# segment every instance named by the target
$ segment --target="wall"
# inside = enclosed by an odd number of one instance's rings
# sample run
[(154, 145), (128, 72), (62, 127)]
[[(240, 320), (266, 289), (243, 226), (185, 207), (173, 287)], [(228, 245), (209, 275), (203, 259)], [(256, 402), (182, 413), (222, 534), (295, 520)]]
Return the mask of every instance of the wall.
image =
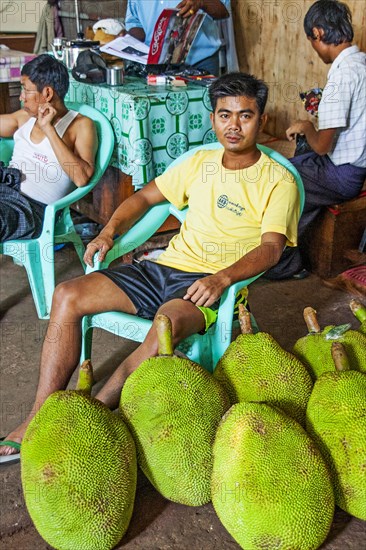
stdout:
[[(270, 116), (266, 131), (277, 136), (282, 136), (292, 120), (307, 117), (298, 95), (299, 92), (317, 86), (324, 87), (329, 67), (320, 60), (308, 41), (303, 30), (303, 20), (306, 12), (313, 3), (313, 0), (231, 0), (236, 40), (240, 69), (252, 73), (266, 81), (270, 88), (269, 102), (267, 110)], [(362, 50), (366, 52), (366, 2), (362, 0), (345, 0), (352, 12), (355, 32), (355, 41)]]
[(47, 0), (0, 0), (0, 32), (4, 33), (17, 32), (21, 33), (32, 32), (36, 32), (37, 30), (41, 12)]
[[(37, 32), (40, 15), (47, 0), (0, 0), (0, 33), (14, 33)], [(92, 25), (95, 21), (105, 18), (123, 18), (126, 10), (127, 0), (103, 0), (99, 2), (95, 0), (79, 0), (79, 11), (81, 18), (81, 23), (84, 30), (87, 25)], [(61, 0), (60, 4), (63, 22), (65, 27), (65, 36), (69, 38), (76, 38), (75, 9), (75, 0)]]
[[(78, 0), (81, 27), (84, 32), (88, 26), (92, 26), (97, 21), (105, 18), (124, 19), (127, 4), (127, 0), (103, 0), (99, 2), (95, 0)], [(63, 24), (65, 37), (72, 39), (76, 38), (75, 5), (74, 0), (61, 0), (61, 19)]]

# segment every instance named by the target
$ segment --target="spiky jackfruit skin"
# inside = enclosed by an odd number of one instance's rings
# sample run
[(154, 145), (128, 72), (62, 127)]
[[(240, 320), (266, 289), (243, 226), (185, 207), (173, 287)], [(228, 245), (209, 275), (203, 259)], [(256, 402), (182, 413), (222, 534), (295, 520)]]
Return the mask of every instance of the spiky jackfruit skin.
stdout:
[(293, 352), (305, 365), (308, 369), (314, 381), (322, 374), (330, 371), (334, 371), (334, 364), (331, 353), (332, 342), (341, 342), (345, 348), (346, 352), (351, 368), (366, 373), (366, 335), (354, 330), (349, 330), (335, 340), (326, 340), (325, 337), (329, 331), (335, 326), (327, 326), (320, 334), (310, 334), (299, 339), (294, 345)]
[(313, 384), (310, 376), (303, 364), (293, 355), (283, 349), (270, 334), (262, 332), (255, 334), (247, 334), (239, 335), (236, 340), (232, 342), (218, 363), (214, 372), (214, 376), (225, 388), (230, 398), (232, 404), (245, 401), (264, 402), (277, 406), (304, 426), (305, 422), (305, 414), (307, 403), (311, 393)]
[(314, 439), (330, 468), (333, 484), (335, 490), (336, 504), (345, 511), (361, 519), (366, 520), (366, 375), (355, 371), (343, 371), (345, 372), (324, 373), (316, 382), (307, 407), (307, 430)]
[(27, 508), (38, 532), (50, 545), (58, 550), (111, 550), (121, 539), (128, 527), (132, 513), (136, 488), (137, 468), (136, 451), (132, 437), (123, 421), (115, 415), (100, 402), (77, 391), (59, 391), (49, 397), (28, 426), (21, 448), (21, 473), (23, 490)]
[(128, 378), (122, 390), (120, 406), (121, 413), (130, 429), (136, 443), (138, 462), (142, 470), (153, 485), (165, 498), (186, 505), (197, 506), (210, 502), (210, 482), (212, 470), (212, 446), (219, 421), (230, 405), (228, 397), (219, 383), (199, 365), (187, 359), (176, 357), (155, 357), (144, 361)]
[(242, 548), (249, 550), (275, 549), (280, 550), (315, 550), (320, 546), (329, 532), (334, 512), (334, 497), (328, 470), (320, 452), (303, 428), (279, 409), (265, 404), (243, 402), (233, 406), (223, 418), (218, 428), (214, 446), (214, 462), (212, 480), (212, 500), (216, 513), (225, 527)]

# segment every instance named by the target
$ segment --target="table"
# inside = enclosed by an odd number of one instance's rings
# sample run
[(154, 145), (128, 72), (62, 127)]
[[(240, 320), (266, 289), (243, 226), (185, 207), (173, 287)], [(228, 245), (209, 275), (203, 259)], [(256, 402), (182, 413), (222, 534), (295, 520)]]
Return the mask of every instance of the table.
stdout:
[(26, 63), (30, 61), (37, 56), (35, 54), (29, 53), (10, 49), (6, 49), (0, 48), (0, 82), (2, 83), (15, 82), (13, 81), (19, 82), (21, 73), (21, 67)]
[(89, 104), (107, 115), (115, 129), (116, 145), (112, 160), (112, 165), (119, 168), (122, 172), (131, 176), (133, 187), (138, 189), (165, 170), (172, 161), (190, 148), (217, 140), (215, 134), (212, 130), (209, 116), (211, 109), (207, 88), (191, 84), (186, 87), (154, 86), (147, 85), (143, 79), (130, 77), (126, 77), (124, 85), (116, 87), (86, 84), (71, 79), (69, 91), (66, 100)]

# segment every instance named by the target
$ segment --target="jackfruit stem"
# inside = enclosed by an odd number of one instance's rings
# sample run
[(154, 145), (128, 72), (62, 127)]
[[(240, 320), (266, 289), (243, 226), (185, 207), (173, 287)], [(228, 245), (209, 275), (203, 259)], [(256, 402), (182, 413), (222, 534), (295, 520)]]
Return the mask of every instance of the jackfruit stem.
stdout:
[(158, 356), (172, 356), (173, 354), (172, 327), (170, 319), (164, 314), (160, 314), (156, 316), (155, 322), (158, 340)]
[(92, 365), (90, 359), (83, 362), (80, 366), (79, 370), (79, 374), (77, 383), (76, 388), (77, 391), (81, 391), (90, 395), (91, 393), (93, 382), (93, 370)]
[(318, 312), (311, 307), (306, 307), (304, 310), (303, 314), (306, 325), (309, 333), (319, 333), (321, 332), (320, 327), (317, 320), (316, 313)]
[(241, 332), (241, 334), (252, 334), (253, 330), (251, 322), (251, 318), (250, 313), (243, 304), (239, 304), (238, 308), (239, 310), (239, 321)]
[(366, 307), (361, 303), (354, 299), (352, 299), (349, 305), (354, 316), (362, 323), (366, 320)]
[(332, 358), (334, 362), (336, 370), (340, 372), (343, 371), (351, 370), (349, 361), (347, 356), (346, 351), (342, 343), (338, 342), (333, 342), (331, 348)]

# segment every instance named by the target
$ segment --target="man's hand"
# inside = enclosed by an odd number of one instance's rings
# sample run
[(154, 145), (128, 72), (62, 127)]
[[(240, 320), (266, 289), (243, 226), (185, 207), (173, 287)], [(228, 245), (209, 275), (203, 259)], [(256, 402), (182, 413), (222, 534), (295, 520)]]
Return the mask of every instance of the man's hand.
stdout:
[(108, 251), (112, 249), (113, 245), (113, 239), (109, 237), (102, 234), (99, 235), (88, 244), (84, 256), (84, 262), (91, 267), (93, 267), (93, 258), (95, 253), (99, 251), (98, 257), (99, 261), (103, 261)]
[(196, 13), (200, 9), (205, 12), (209, 15), (214, 19), (224, 19), (229, 17), (229, 13), (224, 4), (219, 0), (183, 0), (176, 6), (179, 11), (179, 15), (185, 18), (190, 16)]
[(177, 5), (177, 9), (179, 9), (179, 15), (183, 17), (189, 17), (198, 11), (198, 10), (203, 8), (203, 4), (202, 0), (183, 0)]
[(338, 131), (338, 128), (330, 128), (317, 131), (314, 126), (310, 121), (303, 120), (299, 120), (295, 122), (287, 129), (286, 134), (288, 140), (293, 141), (296, 137), (296, 135), (305, 135), (307, 141), (312, 150), (319, 155), (324, 155), (330, 152), (333, 146), (333, 142)]
[(38, 115), (37, 119), (38, 125), (44, 132), (48, 127), (51, 127), (53, 119), (54, 119), (57, 113), (56, 109), (49, 103), (45, 103), (45, 104), (40, 105), (38, 109)]
[(210, 307), (214, 302), (220, 298), (226, 288), (230, 285), (230, 281), (224, 276), (222, 272), (220, 272), (213, 275), (210, 275), (196, 281), (187, 289), (187, 294), (182, 298), (185, 300), (189, 300), (197, 306)]
[(307, 130), (311, 129), (310, 128), (314, 129), (313, 124), (309, 121), (301, 120), (299, 120), (295, 122), (286, 130), (286, 136), (289, 141), (293, 141), (296, 137), (296, 135), (306, 135)]

